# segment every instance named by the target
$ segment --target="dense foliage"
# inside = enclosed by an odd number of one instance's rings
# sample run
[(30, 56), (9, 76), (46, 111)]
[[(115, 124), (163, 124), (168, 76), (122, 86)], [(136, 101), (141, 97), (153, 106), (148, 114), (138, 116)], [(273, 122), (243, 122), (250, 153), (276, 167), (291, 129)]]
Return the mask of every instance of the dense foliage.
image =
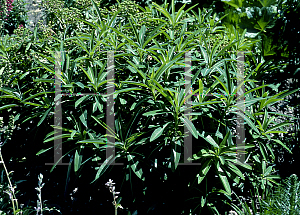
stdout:
[[(103, 204), (112, 198), (104, 186), (106, 181), (113, 195), (115, 211), (121, 214), (223, 214), (231, 209), (241, 214), (251, 212), (247, 203), (240, 200), (239, 196), (252, 196), (252, 211), (268, 214), (274, 209), (284, 208), (272, 200), (274, 187), (280, 187), (280, 177), (277, 171), (275, 149), (292, 153), (290, 148), (281, 135), (288, 135), (287, 127), (293, 125), (289, 115), (284, 115), (272, 110), (274, 106), (299, 90), (295, 87), (291, 89), (281, 90), (277, 84), (262, 82), (262, 77), (278, 70), (282, 63), (268, 59), (265, 43), (265, 28), (259, 28), (254, 38), (247, 31), (232, 23), (228, 27), (226, 15), (214, 13), (212, 9), (184, 6), (177, 8), (174, 3), (160, 5), (155, 3), (142, 7), (132, 1), (124, 1), (106, 8), (101, 6), (101, 1), (44, 1), (46, 25), (40, 23), (32, 33), (26, 27), (15, 30), (13, 35), (3, 34), (0, 43), (0, 99), (1, 157), (4, 167), (1, 178), (1, 192), (1, 210), (7, 214), (18, 213), (18, 202), (26, 202), (19, 211), (27, 214), (42, 210), (43, 202), (41, 193), (43, 176), (50, 179), (45, 184), (43, 195), (48, 200), (46, 209), (52, 214), (65, 213), (114, 213), (110, 202)], [(36, 194), (31, 192), (23, 196), (12, 192), (12, 183), (21, 188), (36, 186), (29, 180), (35, 180), (39, 176), (37, 208), (33, 209), (32, 202)], [(287, 189), (293, 189), (292, 197), (287, 200), (290, 210), (294, 210), (299, 183), (297, 177), (291, 176)], [(68, 165), (44, 166), (54, 161), (56, 149), (52, 143), (59, 138), (63, 139), (61, 160)], [(111, 95), (114, 99), (114, 131), (106, 124), (108, 99)], [(243, 118), (245, 135), (245, 147), (237, 147), (239, 117)], [(56, 137), (55, 105), (61, 100), (62, 125), (58, 127), (62, 134)], [(114, 79), (107, 80), (110, 55), (112, 50), (114, 54)], [(58, 68), (61, 73), (61, 92), (70, 96), (54, 95)], [(185, 155), (187, 150), (185, 139), (189, 135), (192, 139), (192, 153), (188, 160)], [(244, 68), (243, 81), (239, 76), (239, 52), (245, 52), (242, 63)], [(186, 53), (190, 53), (192, 62), (190, 84), (186, 76), (188, 67)], [(240, 163), (236, 153), (245, 155), (246, 163)], [(114, 85), (114, 94), (107, 94), (107, 85)], [(114, 180), (122, 198), (117, 199), (114, 184), (110, 179)], [(115, 148), (111, 148), (111, 136), (115, 137)], [(109, 150), (113, 150), (115, 156), (106, 157)], [(14, 175), (9, 177), (8, 169), (15, 169)], [(194, 165), (181, 165), (180, 163), (193, 161)], [(279, 116), (285, 121), (277, 122)], [(110, 165), (114, 162), (125, 165)], [(190, 90), (186, 91), (186, 86), (191, 86)]]
[(0, 3), (0, 34), (13, 34), (13, 31), (16, 29), (25, 27), (25, 24), (28, 20), (27, 12), (25, 8), (24, 0), (1, 0)]

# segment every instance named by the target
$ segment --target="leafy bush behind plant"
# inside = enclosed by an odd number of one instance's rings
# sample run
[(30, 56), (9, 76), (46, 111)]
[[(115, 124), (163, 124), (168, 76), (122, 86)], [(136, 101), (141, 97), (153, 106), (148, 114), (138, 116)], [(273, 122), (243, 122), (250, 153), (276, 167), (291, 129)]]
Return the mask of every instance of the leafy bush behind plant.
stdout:
[(279, 187), (275, 190), (267, 201), (263, 201), (263, 205), (262, 205), (265, 214), (299, 214), (300, 210), (300, 203), (299, 199), (300, 187), (300, 183), (297, 176), (293, 174), (285, 180), (283, 182)]
[[(1, 8), (2, 13), (0, 13), (0, 35), (11, 34), (13, 34), (13, 31), (21, 26), (22, 26), (26, 27), (28, 19), (27, 12), (25, 8), (25, 4), (24, 0), (1, 0), (0, 2), (2, 7)], [(7, 2), (9, 2), (10, 8), (6, 8), (8, 4)]]
[[(276, 186), (263, 200), (260, 195), (256, 198), (252, 198), (252, 202), (250, 206), (245, 202), (240, 201), (242, 210), (235, 205), (231, 205), (240, 215), (245, 214), (249, 215), (254, 214), (260, 214), (264, 215), (271, 214), (299, 214), (299, 187), (300, 181), (299, 183), (298, 178), (294, 173), (280, 183), (278, 186)], [(259, 208), (259, 210), (256, 209)]]

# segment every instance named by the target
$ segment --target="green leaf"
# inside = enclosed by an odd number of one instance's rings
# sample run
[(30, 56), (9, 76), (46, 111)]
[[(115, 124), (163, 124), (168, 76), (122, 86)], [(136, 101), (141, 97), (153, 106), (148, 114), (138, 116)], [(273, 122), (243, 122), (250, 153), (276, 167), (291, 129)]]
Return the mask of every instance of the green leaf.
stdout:
[(200, 45), (201, 52), (205, 61), (205, 62), (208, 67), (209, 64), (209, 60), (206, 50), (201, 46)]
[(80, 133), (74, 130), (73, 132), (72, 130), (71, 136), (72, 140), (73, 138), (75, 135), (75, 134)]
[(230, 165), (228, 167), (237, 175), (244, 180), (245, 180), (245, 178), (241, 171), (238, 169), (236, 165), (233, 165), (230, 161), (228, 164)]
[(218, 148), (220, 147), (218, 145), (213, 138), (209, 135), (206, 137), (204, 137), (205, 140), (210, 143), (213, 147)]
[[(192, 102), (192, 107), (190, 108), (193, 108), (204, 105), (208, 105), (212, 104), (223, 103), (223, 101), (213, 101), (211, 100), (206, 102), (200, 103)], [(190, 109), (188, 108), (186, 109), (184, 109), (186, 110)], [(183, 111), (185, 110), (182, 111), (180, 112), (184, 112)]]
[(203, 196), (201, 196), (201, 207), (204, 207), (206, 200), (207, 199)]
[(79, 169), (81, 165), (82, 159), (82, 155), (79, 155), (78, 151), (76, 150), (75, 154), (74, 165), (74, 170), (76, 173)]
[(195, 138), (198, 139), (198, 135), (197, 131), (195, 127), (191, 121), (185, 117), (183, 118), (184, 117), (179, 117), (180, 119), (185, 125)]
[[(266, 22), (265, 17), (261, 17), (257, 22), (257, 23), (254, 27), (254, 28), (265, 32), (266, 27), (269, 23), (271, 21), (267, 21)], [(271, 49), (271, 39), (267, 39), (265, 42), (264, 51), (264, 56), (272, 55), (276, 53), (272, 50), (273, 49), (275, 48), (273, 48)]]
[(247, 123), (253, 130), (257, 132), (257, 134), (260, 134), (259, 130), (257, 128), (254, 124), (246, 115), (239, 112), (236, 112), (236, 114), (237, 114), (243, 118), (244, 118), (244, 119)]
[(48, 109), (44, 114), (40, 121), (38, 122), (37, 127), (43, 122), (49, 113), (51, 111), (52, 107)]
[(146, 116), (152, 116), (161, 114), (165, 114), (167, 112), (159, 112), (162, 110), (153, 110), (155, 111), (150, 111), (143, 114), (141, 115)]
[(6, 67), (2, 67), (0, 70), (0, 74), (2, 77), (3, 72), (5, 68)]
[(154, 141), (156, 139), (162, 135), (163, 131), (165, 128), (170, 122), (166, 123), (163, 127), (158, 127), (160, 128), (155, 129), (150, 138), (150, 142)]
[(236, 9), (241, 8), (243, 5), (243, 1), (245, 0), (234, 0), (226, 1), (228, 0), (223, 0), (221, 1), (235, 8)]
[(212, 160), (208, 160), (203, 164), (205, 165), (201, 166), (200, 172), (201, 173), (197, 174), (198, 180), (198, 184), (200, 184), (205, 177), (211, 167), (211, 164)]
[(92, 118), (104, 128), (109, 131), (112, 135), (115, 135), (113, 136), (117, 139), (119, 139), (115, 137), (118, 136), (116, 134), (112, 129), (103, 122), (95, 117), (96, 116), (91, 116)]
[(166, 62), (161, 65), (157, 71), (154, 77), (155, 81), (158, 81), (163, 74), (174, 65), (175, 62), (178, 61), (178, 57), (175, 57), (173, 60), (167, 63)]
[(55, 146), (53, 146), (47, 149), (43, 149), (41, 150), (37, 153), (35, 154), (38, 155), (39, 155), (53, 148)]
[(224, 171), (223, 171), (221, 167), (219, 167), (218, 170), (218, 176), (219, 176), (226, 191), (228, 195), (231, 195), (231, 189), (227, 178)]
[(84, 89), (84, 85), (80, 82), (76, 82), (75, 84), (81, 88)]
[(16, 104), (8, 104), (10, 105), (5, 105), (1, 107), (0, 106), (0, 110), (8, 109), (9, 108), (19, 106)]
[(89, 184), (92, 184), (93, 183), (106, 171), (110, 164), (114, 162), (118, 157), (120, 157), (119, 153), (118, 155), (116, 155), (113, 159), (113, 155), (109, 156), (101, 165), (98, 170), (94, 180)]
[(44, 82), (53, 83), (54, 85), (54, 80), (52, 79), (35, 79), (32, 81), (37, 82)]
[(44, 139), (44, 143), (59, 139), (68, 137), (72, 137), (71, 136), (70, 134), (61, 134), (63, 135), (59, 135), (45, 140)]
[(259, 0), (259, 1), (263, 7), (270, 7), (270, 6), (275, 4), (278, 2), (275, 0)]
[(88, 127), (87, 124), (87, 110), (85, 110), (83, 114), (82, 112), (82, 115), (79, 117), (81, 121), (86, 128)]
[(300, 90), (299, 88), (297, 89), (295, 89), (291, 91), (286, 90), (285, 92), (284, 90), (284, 94), (281, 95), (277, 98), (281, 99), (287, 96), (296, 92)]
[(174, 142), (171, 155), (171, 168), (173, 173), (177, 168), (178, 164), (180, 160), (181, 153), (180, 148), (181, 150), (181, 144), (179, 140), (178, 140)]
[(230, 132), (228, 131), (226, 135), (220, 144), (220, 145), (221, 150), (224, 146), (225, 148), (225, 145), (229, 136)]
[(271, 172), (272, 170), (272, 166), (269, 166), (264, 173), (264, 176), (268, 176)]
[(20, 94), (19, 93), (12, 90), (10, 88), (2, 87), (1, 89), (0, 87), (0, 91), (4, 91), (3, 92), (12, 96), (12, 98), (19, 100), (21, 100)]
[(87, 140), (83, 140), (76, 142), (79, 143), (88, 143), (101, 144), (106, 145), (106, 144), (114, 146), (110, 143), (105, 143), (107, 142), (103, 140), (85, 139)]
[(259, 145), (261, 153), (265, 161), (266, 159), (267, 161), (267, 151), (264, 145), (260, 142), (259, 141)]
[(252, 168), (249, 164), (243, 163), (236, 159), (235, 159), (234, 163), (236, 163), (236, 164), (241, 166), (247, 169), (252, 170)]
[(82, 102), (88, 98), (88, 95), (86, 95), (82, 97), (75, 102), (75, 108), (78, 108), (76, 107), (82, 103)]
[(99, 20), (102, 21), (102, 17), (100, 11), (98, 7), (93, 0), (91, 0), (94, 8), (96, 10)]
[[(118, 94), (126, 92), (136, 91), (137, 90), (143, 90), (140, 88), (127, 88), (113, 92), (114, 96), (114, 100), (116, 98)], [(107, 94), (105, 95), (102, 96), (105, 97), (112, 95), (113, 94)]]
[(143, 45), (144, 41), (145, 34), (146, 30), (146, 26), (144, 25), (143, 25), (140, 30), (138, 40), (139, 38), (139, 42), (141, 46)]
[(227, 95), (229, 95), (229, 93), (228, 89), (222, 81), (217, 77), (213, 75), (212, 75), (216, 80), (217, 78), (217, 81), (221, 84)]
[(279, 140), (277, 139), (271, 139), (282, 146), (286, 149), (292, 154), (293, 154), (289, 148)]
[(290, 125), (294, 123), (284, 122), (279, 124), (278, 124), (270, 128), (266, 131), (266, 135), (268, 133), (273, 133), (271, 131), (275, 129), (280, 127)]
[(133, 161), (135, 157), (134, 155), (127, 155), (127, 158), (128, 160), (131, 164), (131, 168), (136, 175), (141, 179), (144, 181), (145, 180), (144, 176), (142, 179), (143, 173), (143, 171), (141, 167), (137, 167), (139, 166), (139, 162), (137, 159), (135, 162)]
[(70, 155), (68, 154), (74, 149), (72, 149), (67, 152), (67, 153), (60, 157), (60, 159), (58, 159), (58, 161), (54, 164), (50, 170), (50, 174), (52, 172), (55, 167), (56, 167), (59, 162), (61, 162), (61, 161), (66, 155)]
[(153, 3), (153, 4), (159, 12), (160, 12), (168, 19), (169, 23), (169, 24), (173, 25), (173, 20), (171, 14), (164, 8), (155, 3)]
[(204, 87), (201, 79), (199, 79), (199, 94), (198, 99), (199, 97), (199, 102), (202, 103), (203, 99), (203, 93)]
[(33, 106), (41, 107), (44, 106), (39, 104), (28, 102), (21, 102), (24, 104), (32, 105)]

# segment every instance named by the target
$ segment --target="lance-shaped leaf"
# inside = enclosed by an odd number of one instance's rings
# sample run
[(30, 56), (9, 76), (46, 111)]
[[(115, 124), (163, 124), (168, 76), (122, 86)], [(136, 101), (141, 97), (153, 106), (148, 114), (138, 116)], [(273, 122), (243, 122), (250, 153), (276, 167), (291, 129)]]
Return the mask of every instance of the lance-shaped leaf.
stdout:
[(225, 189), (229, 196), (230, 194), (231, 196), (231, 190), (227, 177), (221, 167), (218, 167), (218, 175), (220, 178)]
[(205, 137), (204, 131), (202, 134), (198, 134), (213, 146), (213, 147), (218, 148), (220, 147), (218, 145), (213, 138), (209, 135), (208, 135)]
[(155, 111), (151, 111), (141, 114), (144, 116), (152, 116), (161, 114), (165, 114), (167, 112), (161, 112), (161, 110), (153, 110)]
[(55, 140), (64, 138), (69, 137), (71, 137), (71, 134), (61, 134), (63, 135), (58, 135), (54, 137), (52, 137), (48, 139), (44, 140), (44, 143)]
[(192, 134), (197, 140), (198, 138), (198, 133), (195, 127), (191, 121), (185, 117), (183, 118), (184, 117), (179, 117), (180, 119)]
[(111, 163), (113, 163), (115, 160), (116, 159), (121, 156), (119, 155), (119, 153), (118, 156), (117, 154), (114, 158), (113, 155), (109, 156), (99, 168), (95, 177), (95, 178), (90, 184), (94, 183), (107, 169)]
[(85, 110), (83, 114), (82, 112), (82, 115), (79, 117), (83, 125), (87, 128), (88, 127), (87, 122), (87, 110)]
[(9, 109), (7, 108), (16, 107), (19, 105), (15, 104), (7, 104), (9, 105), (5, 105), (1, 107), (0, 106), (0, 110)]
[(229, 90), (228, 89), (222, 81), (217, 77), (213, 75), (212, 75), (216, 80), (217, 78), (217, 81), (221, 84), (227, 95), (229, 95)]
[(161, 136), (165, 128), (170, 122), (166, 123), (163, 127), (158, 127), (160, 128), (155, 129), (150, 138), (150, 142), (154, 141), (156, 139)]
[(244, 119), (251, 128), (259, 134), (260, 134), (259, 130), (257, 128), (254, 124), (246, 115), (239, 112), (236, 112), (236, 114), (237, 114), (243, 118), (244, 118)]
[(266, 135), (268, 133), (273, 133), (271, 131), (275, 129), (280, 127), (290, 125), (294, 123), (287, 122), (283, 122), (283, 123), (278, 124), (270, 128), (266, 131)]
[[(52, 108), (51, 106), (44, 114), (43, 116), (40, 120), (37, 125), (37, 127), (43, 122), (51, 110)], [(1, 108), (0, 107), (0, 109), (1, 109)]]
[(199, 185), (202, 181), (206, 176), (206, 175), (211, 167), (211, 164), (212, 160), (207, 160), (202, 167), (201, 166), (200, 172), (201, 173), (197, 174), (198, 179), (198, 183)]
[(74, 170), (76, 173), (79, 169), (81, 165), (82, 161), (82, 155), (79, 155), (78, 151), (76, 150), (75, 154), (74, 165)]
[(175, 141), (172, 148), (171, 157), (171, 167), (173, 173), (176, 169), (178, 165), (180, 159), (181, 151), (181, 144), (179, 140), (178, 140), (176, 141)]
[(228, 166), (231, 170), (232, 171), (237, 175), (244, 180), (245, 180), (245, 178), (241, 171), (240, 171), (236, 165), (234, 165), (230, 162), (228, 162), (229, 166)]
[(271, 140), (279, 144), (289, 151), (292, 155), (293, 154), (289, 148), (283, 143), (279, 140), (277, 139), (273, 139)]
[(127, 155), (127, 158), (131, 165), (131, 168), (136, 175), (141, 179), (144, 181), (145, 179), (145, 177), (143, 177), (143, 171), (141, 167), (139, 165), (139, 161), (135, 159), (134, 161), (135, 156), (133, 155)]

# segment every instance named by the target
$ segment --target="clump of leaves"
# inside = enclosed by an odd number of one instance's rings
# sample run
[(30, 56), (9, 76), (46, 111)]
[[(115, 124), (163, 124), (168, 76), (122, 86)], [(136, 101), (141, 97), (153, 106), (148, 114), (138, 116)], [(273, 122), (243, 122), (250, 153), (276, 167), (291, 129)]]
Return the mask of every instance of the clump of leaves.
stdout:
[(300, 182), (298, 179), (297, 175), (293, 174), (285, 180), (284, 181), (280, 186), (278, 186), (276, 191), (272, 194), (270, 196), (267, 200), (262, 200), (262, 204), (261, 207), (263, 208), (264, 214), (288, 214), (293, 215), (300, 214)]
[(83, 18), (83, 14), (81, 10), (77, 8), (72, 6), (68, 7), (65, 5), (65, 1), (61, 0), (48, 1), (44, 0), (42, 0), (42, 5), (45, 9), (46, 22), (49, 27), (53, 29), (65, 30), (69, 25), (75, 25), (77, 21), (76, 22), (75, 18)]

